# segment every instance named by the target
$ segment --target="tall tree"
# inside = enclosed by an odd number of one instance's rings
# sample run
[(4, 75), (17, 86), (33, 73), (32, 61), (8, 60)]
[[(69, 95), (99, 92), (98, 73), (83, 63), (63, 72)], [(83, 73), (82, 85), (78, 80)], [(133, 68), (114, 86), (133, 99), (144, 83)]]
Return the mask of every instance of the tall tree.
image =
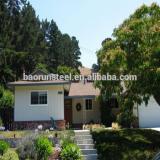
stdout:
[[(132, 120), (132, 113), (134, 104), (143, 102), (147, 103), (151, 95), (160, 95), (160, 7), (154, 3), (150, 6), (143, 5), (138, 9), (127, 19), (117, 28), (113, 31), (114, 40), (109, 39), (103, 42), (102, 48), (98, 53), (98, 59), (100, 63), (100, 72), (105, 75), (108, 71), (111, 74), (115, 74), (118, 76), (121, 74), (137, 75), (137, 81), (124, 81), (122, 86), (121, 80), (113, 81), (104, 81), (97, 84), (101, 90), (103, 96), (107, 98), (111, 97), (112, 93), (117, 93), (117, 97), (121, 108), (121, 112), (118, 118), (119, 122), (123, 125), (129, 126)], [(125, 94), (122, 95), (124, 89), (124, 85), (126, 89)]]
[(58, 28), (58, 27), (54, 21), (52, 19), (51, 22), (49, 26), (49, 34), (48, 32), (49, 45), (48, 56), (49, 64), (50, 68), (54, 71), (56, 70), (58, 66), (61, 53), (60, 51), (61, 33)]
[(31, 4), (26, 1), (28, 0), (0, 0), (0, 74), (0, 83), (6, 84), (9, 81), (20, 79), (23, 71), (25, 70), (28, 73), (30, 73), (37, 68), (44, 68), (51, 72), (57, 72), (57, 67), (61, 65), (65, 65), (68, 67), (76, 67), (76, 70), (80, 64), (79, 60), (80, 52), (78, 42), (75, 37), (71, 37), (66, 34), (62, 34), (55, 22), (53, 20), (50, 22), (46, 20), (40, 21), (36, 14), (34, 9)]

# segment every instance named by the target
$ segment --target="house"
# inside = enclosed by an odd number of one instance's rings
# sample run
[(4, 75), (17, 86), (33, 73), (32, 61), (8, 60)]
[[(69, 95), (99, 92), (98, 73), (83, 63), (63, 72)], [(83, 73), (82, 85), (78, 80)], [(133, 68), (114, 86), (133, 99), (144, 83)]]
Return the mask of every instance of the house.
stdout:
[(140, 128), (149, 128), (160, 127), (160, 102), (159, 104), (155, 97), (151, 96), (149, 100), (147, 106), (144, 102), (140, 105), (135, 105), (133, 110), (134, 114), (138, 119), (138, 123)]
[[(51, 125), (51, 117), (54, 119), (59, 129), (65, 128), (65, 124), (69, 124), (68, 123), (74, 127), (78, 127), (86, 123), (97, 123), (101, 122), (101, 116), (100, 105), (97, 98), (100, 94), (99, 89), (95, 88), (92, 81), (72, 81), (56, 80), (48, 81), (44, 80), (36, 81), (25, 81), (23, 80), (9, 83), (14, 89), (15, 94), (14, 115), (15, 128), (24, 129), (31, 129), (36, 128), (41, 123), (45, 128), (49, 128)], [(135, 105), (133, 111), (138, 120), (138, 126), (142, 128), (156, 127), (160, 127), (160, 106), (153, 96), (149, 101), (147, 106), (143, 103), (140, 105)], [(115, 99), (111, 99), (109, 104), (112, 109), (112, 113), (116, 115), (119, 113), (119, 107)], [(91, 69), (83, 67), (79, 69), (81, 75), (86, 76), (92, 74)], [(46, 73), (38, 70), (31, 75), (45, 75)]]
[[(46, 128), (51, 127), (51, 116), (57, 124), (58, 128), (63, 129), (67, 123), (77, 126), (81, 125), (85, 123), (93, 122), (95, 123), (100, 122), (100, 106), (96, 98), (100, 94), (99, 90), (94, 87), (93, 82), (82, 81), (74, 82), (67, 81), (63, 80), (47, 80), (49, 81), (43, 80), (22, 80), (18, 81), (9, 83), (10, 86), (14, 88), (15, 97), (14, 112), (14, 118), (15, 128), (23, 129), (23, 128), (27, 129), (31, 129), (36, 128), (40, 123)], [(44, 75), (46, 74), (39, 70), (31, 74), (34, 75)], [(85, 71), (85, 68), (80, 69), (81, 74), (90, 74), (89, 70)]]

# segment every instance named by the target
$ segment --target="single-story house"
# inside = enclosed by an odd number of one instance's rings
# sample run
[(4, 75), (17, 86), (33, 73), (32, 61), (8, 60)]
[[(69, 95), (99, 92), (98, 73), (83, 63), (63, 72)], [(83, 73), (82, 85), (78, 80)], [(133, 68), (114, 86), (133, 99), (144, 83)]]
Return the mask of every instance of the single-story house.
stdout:
[[(9, 83), (10, 86), (14, 87), (15, 102), (14, 107), (14, 122), (16, 128), (27, 128), (29, 129), (36, 128), (37, 125), (42, 124), (46, 128), (51, 127), (51, 116), (57, 124), (58, 128), (64, 128), (67, 123), (71, 124), (75, 126), (78, 126), (83, 124), (92, 122), (96, 123), (100, 123), (100, 106), (96, 98), (100, 94), (99, 90), (94, 87), (93, 82), (79, 81), (81, 82), (73, 82), (61, 80), (44, 81), (28, 81), (20, 80), (22, 81), (17, 81)], [(40, 75), (45, 73), (38, 70), (31, 75)]]
[[(71, 124), (75, 127), (87, 123), (101, 123), (101, 116), (100, 105), (97, 98), (100, 94), (99, 89), (95, 88), (92, 82), (83, 81), (75, 82), (66, 81), (62, 80), (48, 81), (26, 81), (23, 80), (9, 83), (10, 86), (14, 87), (15, 96), (14, 113), (14, 120), (16, 128), (27, 128), (29, 129), (36, 128), (38, 124), (42, 124), (46, 128), (51, 127), (51, 117), (56, 121), (58, 128), (65, 128), (65, 124)], [(139, 106), (135, 105), (133, 110), (134, 114), (138, 119), (138, 123), (139, 127), (143, 128), (154, 127), (160, 127), (160, 106), (153, 96), (149, 101), (147, 106), (143, 103)], [(92, 70), (84, 68), (80, 68), (80, 75), (86, 76), (92, 73)], [(113, 106), (111, 105), (113, 113), (116, 114), (119, 112), (119, 107), (113, 100)], [(35, 75), (40, 75), (46, 73), (39, 71), (37, 71), (32, 74)]]

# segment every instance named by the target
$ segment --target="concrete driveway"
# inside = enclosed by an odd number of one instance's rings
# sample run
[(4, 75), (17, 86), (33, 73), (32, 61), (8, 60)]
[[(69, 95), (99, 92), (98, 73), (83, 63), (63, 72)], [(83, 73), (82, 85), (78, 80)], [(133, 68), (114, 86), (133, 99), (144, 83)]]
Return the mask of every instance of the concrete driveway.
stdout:
[(150, 129), (155, 130), (160, 132), (160, 127), (156, 127), (158, 128), (147, 128)]

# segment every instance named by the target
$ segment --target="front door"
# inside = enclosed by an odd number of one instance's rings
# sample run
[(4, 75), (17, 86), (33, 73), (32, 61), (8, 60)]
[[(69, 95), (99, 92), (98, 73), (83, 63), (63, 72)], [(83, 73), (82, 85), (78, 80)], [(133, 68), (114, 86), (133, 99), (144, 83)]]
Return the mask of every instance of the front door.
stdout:
[(67, 125), (68, 121), (71, 125), (72, 121), (72, 99), (65, 99), (64, 102), (64, 115), (66, 123)]

